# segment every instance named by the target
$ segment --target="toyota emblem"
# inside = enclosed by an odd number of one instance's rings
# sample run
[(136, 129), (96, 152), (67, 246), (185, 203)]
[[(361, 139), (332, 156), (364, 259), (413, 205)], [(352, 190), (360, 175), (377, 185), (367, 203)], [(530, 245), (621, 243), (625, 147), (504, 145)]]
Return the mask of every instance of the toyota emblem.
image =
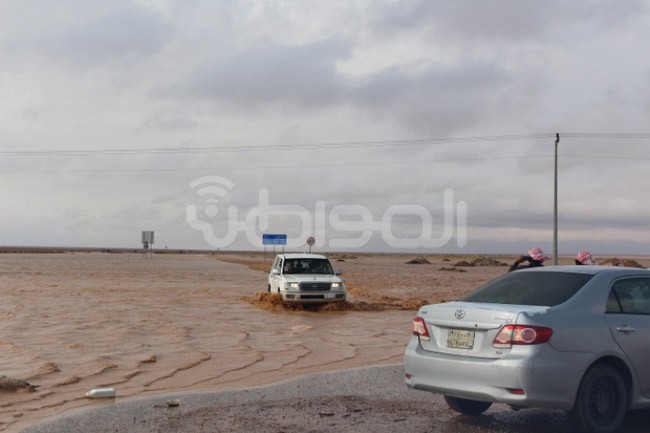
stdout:
[(455, 318), (459, 320), (463, 319), (465, 316), (465, 311), (461, 309), (459, 309), (455, 311)]

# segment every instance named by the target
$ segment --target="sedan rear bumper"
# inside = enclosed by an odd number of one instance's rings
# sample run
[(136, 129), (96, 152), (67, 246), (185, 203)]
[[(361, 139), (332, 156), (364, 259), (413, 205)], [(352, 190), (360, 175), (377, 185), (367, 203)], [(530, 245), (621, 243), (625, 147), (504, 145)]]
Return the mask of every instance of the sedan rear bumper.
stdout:
[(568, 352), (559, 352), (547, 344), (532, 346), (516, 346), (512, 349), (504, 350), (504, 354), (499, 358), (485, 358), (451, 354), (443, 354), (424, 350), (420, 344), (418, 336), (412, 336), (404, 355), (404, 363), (406, 375), (405, 384), (412, 388), (455, 397), (483, 401), (499, 402), (522, 407), (543, 407), (557, 409), (572, 409), (584, 367), (589, 363), (590, 355), (586, 353)]

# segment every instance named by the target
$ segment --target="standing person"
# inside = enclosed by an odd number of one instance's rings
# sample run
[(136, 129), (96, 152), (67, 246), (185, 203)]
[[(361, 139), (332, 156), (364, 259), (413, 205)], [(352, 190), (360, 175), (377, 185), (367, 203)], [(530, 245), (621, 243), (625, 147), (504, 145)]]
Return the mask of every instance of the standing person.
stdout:
[(595, 265), (595, 262), (590, 252), (588, 251), (584, 251), (584, 250), (579, 252), (575, 260), (575, 264), (578, 265)]
[[(508, 272), (511, 272), (517, 269), (537, 267), (544, 266), (543, 262), (548, 259), (543, 253), (539, 247), (534, 247), (529, 250), (527, 255), (523, 255), (518, 258), (510, 267)], [(519, 265), (524, 262), (528, 262), (527, 266), (520, 267)]]

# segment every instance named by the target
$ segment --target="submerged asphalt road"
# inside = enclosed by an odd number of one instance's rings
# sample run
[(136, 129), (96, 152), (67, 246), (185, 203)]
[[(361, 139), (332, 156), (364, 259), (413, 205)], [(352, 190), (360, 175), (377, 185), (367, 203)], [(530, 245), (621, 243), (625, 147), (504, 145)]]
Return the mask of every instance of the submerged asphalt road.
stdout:
[[(485, 414), (475, 417), (461, 415), (449, 410), (441, 396), (409, 389), (403, 383), (403, 366), (395, 365), (317, 374), (274, 385), (244, 390), (207, 393), (180, 394), (125, 400), (98, 400), (98, 407), (75, 412), (23, 430), (23, 433), (129, 432), (133, 433), (218, 432), (354, 432), (386, 432), (485, 433), (489, 432), (512, 433), (576, 433), (566, 412), (537, 409), (514, 411), (505, 405), (493, 405)], [(647, 433), (650, 429), (650, 411), (637, 411), (629, 415), (621, 433)], [(171, 407), (166, 403), (171, 400), (178, 400), (179, 406)]]

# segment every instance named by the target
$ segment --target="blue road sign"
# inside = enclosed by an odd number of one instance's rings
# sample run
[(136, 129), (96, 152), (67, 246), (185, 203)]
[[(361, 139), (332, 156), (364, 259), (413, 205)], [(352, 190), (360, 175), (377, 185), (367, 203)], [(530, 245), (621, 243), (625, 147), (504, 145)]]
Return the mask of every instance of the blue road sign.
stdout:
[(286, 245), (287, 241), (287, 235), (285, 234), (263, 234), (263, 245)]

